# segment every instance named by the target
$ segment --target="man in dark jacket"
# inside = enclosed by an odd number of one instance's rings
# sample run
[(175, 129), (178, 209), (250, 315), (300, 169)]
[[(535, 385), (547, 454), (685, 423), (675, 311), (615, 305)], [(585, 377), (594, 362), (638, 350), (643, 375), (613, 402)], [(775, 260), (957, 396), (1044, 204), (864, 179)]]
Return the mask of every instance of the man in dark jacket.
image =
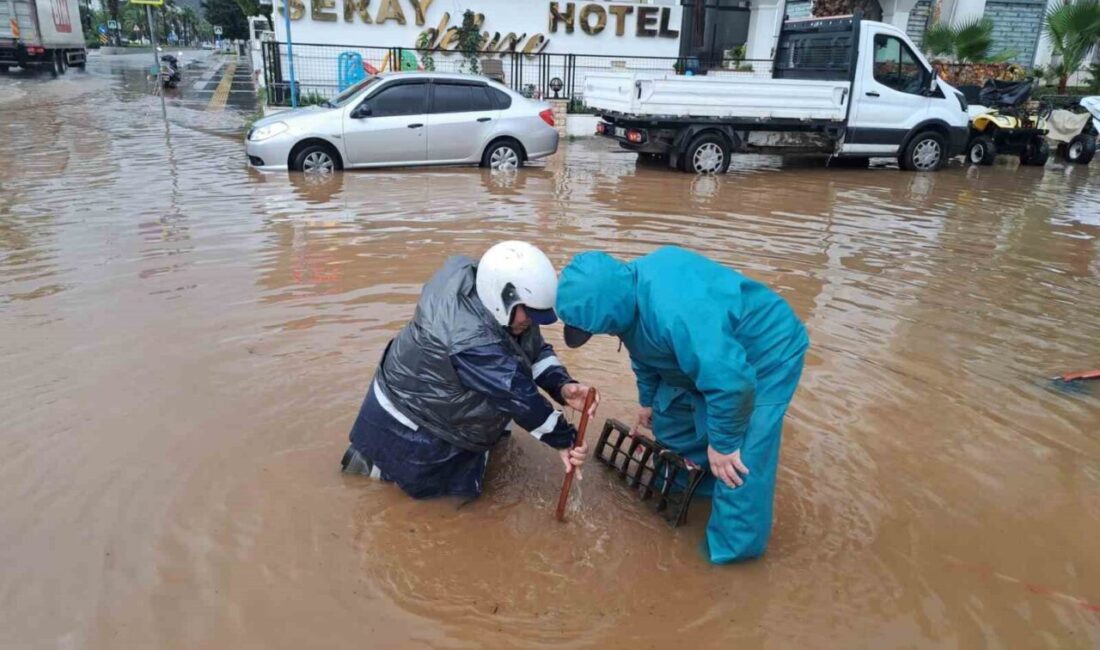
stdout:
[(449, 495), (476, 498), (481, 492), (489, 451), (508, 431), (508, 424), (513, 420), (537, 439), (560, 451), (566, 469), (582, 466), (588, 447), (573, 447), (577, 430), (538, 392), (540, 388), (559, 403), (582, 409), (589, 387), (574, 381), (541, 335), (539, 326), (554, 323), (557, 276), (547, 256), (529, 243), (510, 241), (495, 245), (477, 262), (462, 256), (451, 257), (424, 286), (413, 318), (387, 346), (350, 435), (351, 444), (341, 461), (345, 472), (367, 474), (397, 483), (409, 495), (419, 498)]

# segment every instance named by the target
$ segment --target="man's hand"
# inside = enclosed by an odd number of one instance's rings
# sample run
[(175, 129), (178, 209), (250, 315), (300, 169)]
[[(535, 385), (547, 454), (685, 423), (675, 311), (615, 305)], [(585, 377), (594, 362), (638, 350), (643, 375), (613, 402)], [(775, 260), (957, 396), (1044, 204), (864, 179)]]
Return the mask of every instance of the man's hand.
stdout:
[(558, 450), (567, 474), (575, 468), (577, 472), (577, 478), (581, 480), (581, 475), (580, 468), (585, 462), (588, 450), (587, 443), (568, 449)]
[[(583, 410), (586, 397), (591, 387), (578, 383), (567, 383), (561, 389), (561, 394), (567, 405), (579, 412)], [(589, 417), (594, 417), (599, 403), (599, 395), (597, 391), (596, 397), (589, 412)]]
[[(648, 407), (641, 407), (638, 412), (634, 426), (630, 432), (631, 436), (640, 436), (653, 439), (652, 428), (652, 408)], [(642, 429), (648, 429), (650, 433), (643, 433)]]
[(709, 445), (707, 452), (711, 473), (729, 487), (734, 488), (742, 485), (744, 481), (742, 477), (749, 474), (749, 469), (742, 463), (740, 449), (730, 454), (722, 454)]

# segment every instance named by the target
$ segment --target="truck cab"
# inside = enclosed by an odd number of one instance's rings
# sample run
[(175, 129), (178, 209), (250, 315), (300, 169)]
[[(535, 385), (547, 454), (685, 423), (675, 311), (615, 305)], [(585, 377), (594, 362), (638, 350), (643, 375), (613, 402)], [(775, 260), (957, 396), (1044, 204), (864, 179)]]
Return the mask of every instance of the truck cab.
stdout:
[(943, 146), (948, 157), (961, 154), (965, 147), (968, 133), (967, 104), (962, 94), (937, 76), (933, 68), (905, 33), (892, 25), (850, 17), (838, 19), (811, 19), (786, 22), (778, 43), (775, 78), (850, 81), (852, 95), (848, 108), (845, 133), (838, 154), (846, 156), (896, 157), (919, 132), (931, 130), (944, 136)]

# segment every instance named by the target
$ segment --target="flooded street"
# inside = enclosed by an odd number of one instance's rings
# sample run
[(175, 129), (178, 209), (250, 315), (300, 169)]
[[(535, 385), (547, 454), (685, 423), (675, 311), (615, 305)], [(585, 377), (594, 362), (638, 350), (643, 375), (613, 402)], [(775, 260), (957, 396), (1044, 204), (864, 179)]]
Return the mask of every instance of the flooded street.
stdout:
[[(284, 173), (265, 176), (247, 169), (241, 139), (256, 106), (232, 84), (218, 101), (220, 64), (199, 52), (190, 59), (180, 95), (169, 94), (169, 130), (142, 76), (147, 57), (104, 57), (59, 79), (0, 76), (0, 368), (0, 648), (374, 648), (671, 647), (686, 640), (702, 648), (1095, 648), (1100, 640), (1100, 385), (1057, 386), (1049, 376), (1100, 366), (1100, 165), (951, 167), (935, 174), (825, 168), (822, 163), (745, 156), (723, 177), (694, 177), (639, 163), (601, 140), (569, 141), (547, 163), (505, 176), (470, 168), (345, 173), (317, 182)], [(713, 568), (699, 551), (708, 505), (694, 505), (687, 526), (673, 531), (595, 462), (585, 469), (566, 525), (552, 520), (562, 473), (557, 455), (524, 434), (507, 439), (493, 452), (485, 495), (475, 502), (410, 500), (396, 487), (338, 472), (350, 428), (385, 342), (410, 318), (420, 286), (449, 254), (477, 255), (501, 239), (524, 239), (541, 246), (559, 268), (576, 252), (599, 248), (628, 259), (670, 242), (698, 250), (775, 287), (806, 322), (812, 342), (803, 379), (786, 424), (771, 545), (761, 561)], [(604, 391), (599, 417), (633, 418), (637, 397), (627, 355), (607, 336), (570, 351), (553, 325), (545, 331), (574, 375)]]

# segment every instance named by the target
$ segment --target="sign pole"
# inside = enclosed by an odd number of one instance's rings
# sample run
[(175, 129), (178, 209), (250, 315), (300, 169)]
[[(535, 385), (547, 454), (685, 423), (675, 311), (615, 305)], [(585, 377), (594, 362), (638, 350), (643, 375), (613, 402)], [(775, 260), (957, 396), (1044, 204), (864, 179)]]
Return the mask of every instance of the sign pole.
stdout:
[(298, 108), (297, 86), (295, 76), (291, 31), (290, 4), (290, 0), (285, 0), (285, 5), (284, 12), (288, 57), (290, 81), (290, 95), (292, 108)]
[[(160, 59), (158, 54), (156, 37), (152, 15), (152, 10), (150, 5), (146, 4), (146, 9), (147, 17), (150, 33), (150, 40), (152, 47), (154, 59), (154, 67), (156, 78), (156, 83), (160, 85)], [(166, 105), (163, 88), (158, 88), (161, 101), (162, 113), (165, 122), (167, 123)]]

